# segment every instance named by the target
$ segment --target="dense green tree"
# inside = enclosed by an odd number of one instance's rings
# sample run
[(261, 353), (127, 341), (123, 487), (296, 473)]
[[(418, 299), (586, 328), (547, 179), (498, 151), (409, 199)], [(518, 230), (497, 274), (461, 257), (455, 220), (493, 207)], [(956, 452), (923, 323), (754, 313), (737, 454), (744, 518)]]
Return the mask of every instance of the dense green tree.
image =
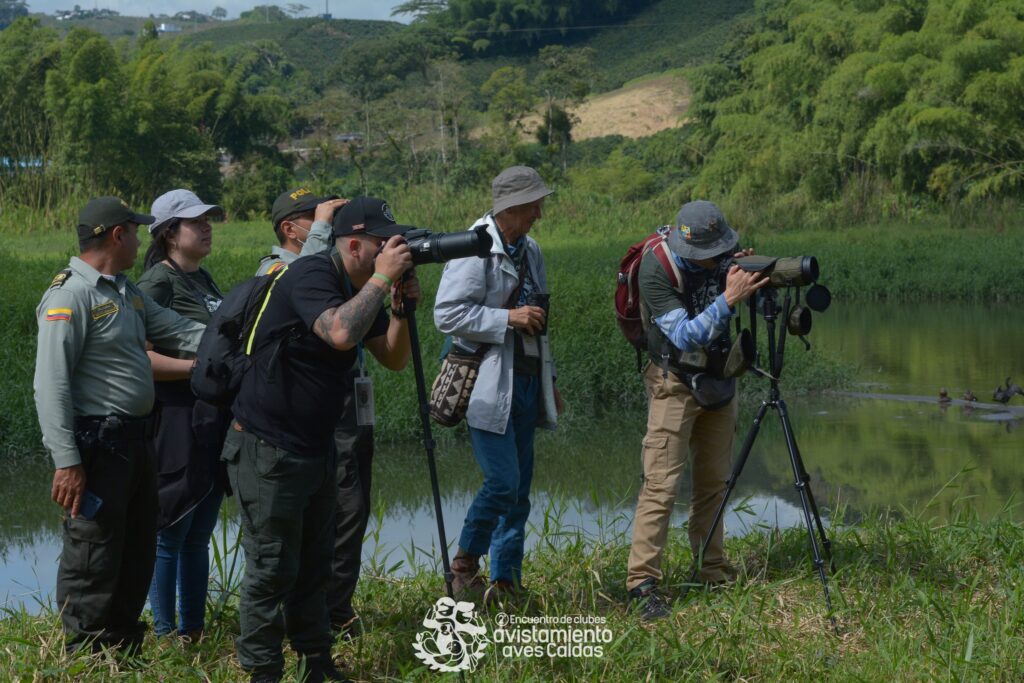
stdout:
[(1024, 120), (1019, 111), (1024, 88), (1024, 5), (1014, 0), (903, 0), (896, 2), (857, 0), (761, 0), (755, 20), (722, 53), (738, 57), (695, 70), (690, 79), (695, 91), (691, 109), (699, 130), (697, 142), (706, 159), (702, 171), (689, 185), (695, 194), (751, 199), (773, 195), (798, 204), (834, 199), (865, 175), (885, 179), (897, 193), (929, 193), (941, 201), (1024, 195)]
[(654, 0), (603, 0), (596, 2), (589, 0), (449, 0), (445, 2), (429, 0), (411, 0), (396, 7), (393, 13), (414, 15), (417, 22), (450, 32), (454, 43), (472, 52), (514, 53), (535, 49), (538, 45), (580, 37), (586, 33), (569, 33), (572, 29), (589, 27), (619, 21), (632, 15), (651, 4)]
[(261, 22), (271, 22), (284, 21), (289, 19), (288, 14), (280, 7), (276, 5), (258, 5), (249, 10), (240, 13), (239, 18), (241, 20)]
[(536, 80), (536, 86), (545, 98), (544, 119), (536, 134), (541, 144), (558, 147), (564, 172), (566, 163), (566, 150), (571, 140), (571, 129), (578, 119), (570, 110), (579, 105), (590, 91), (594, 77), (593, 60), (593, 50), (589, 48), (575, 50), (559, 45), (550, 45), (541, 49), (537, 55), (542, 69)]
[(275, 44), (250, 43), (229, 54), (215, 51), (208, 45), (188, 49), (142, 36), (135, 47), (123, 40), (116, 47), (98, 34), (75, 27), (61, 40), (32, 17), (20, 20), (0, 34), (0, 111), (6, 124), (0, 130), (0, 155), (8, 168), (0, 177), (4, 201), (40, 206), (67, 198), (67, 187), (86, 193), (116, 192), (143, 202), (172, 186), (188, 186), (205, 196), (217, 197), (221, 182), (217, 159), (222, 150), (236, 159), (276, 155), (273, 147), (283, 136), (287, 113), (286, 100), (274, 92), (274, 84), (288, 77), (290, 65)]

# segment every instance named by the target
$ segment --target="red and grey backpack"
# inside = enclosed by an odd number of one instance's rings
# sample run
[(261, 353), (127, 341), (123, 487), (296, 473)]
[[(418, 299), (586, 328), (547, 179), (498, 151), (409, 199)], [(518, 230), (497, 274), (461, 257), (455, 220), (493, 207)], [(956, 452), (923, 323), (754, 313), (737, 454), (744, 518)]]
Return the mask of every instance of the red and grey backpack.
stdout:
[(621, 332), (637, 351), (638, 369), (640, 366), (642, 353), (647, 350), (647, 340), (646, 329), (650, 322), (640, 297), (638, 277), (641, 260), (648, 251), (652, 252), (664, 269), (673, 288), (682, 294), (682, 275), (667, 245), (667, 237), (672, 226), (662, 226), (643, 240), (630, 246), (620, 262), (614, 301), (616, 318)]

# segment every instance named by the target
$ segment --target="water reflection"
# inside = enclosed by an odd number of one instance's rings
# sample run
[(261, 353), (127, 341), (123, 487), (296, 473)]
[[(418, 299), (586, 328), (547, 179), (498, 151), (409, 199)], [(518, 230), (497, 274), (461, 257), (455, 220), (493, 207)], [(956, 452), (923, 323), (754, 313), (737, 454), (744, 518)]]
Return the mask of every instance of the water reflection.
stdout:
[[(917, 511), (930, 504), (929, 515), (943, 516), (954, 501), (967, 501), (983, 518), (997, 513), (1024, 484), (1020, 400), (1011, 401), (1009, 409), (996, 411), (960, 405), (940, 406), (936, 400), (938, 387), (946, 386), (954, 397), (972, 388), (983, 402), (989, 400), (991, 389), (1010, 372), (1024, 378), (1023, 358), (1008, 357), (1024, 329), (1007, 310), (973, 306), (885, 305), (834, 307), (814, 326), (814, 347), (859, 365), (866, 391), (926, 397), (923, 401), (816, 395), (785, 395), (814, 494), (826, 519), (840, 502), (852, 516), (882, 507)], [(606, 542), (627, 542), (640, 475), (640, 447), (645, 415), (634, 413), (596, 422), (583, 431), (539, 436), (533, 503), (527, 538), (530, 548), (542, 541), (562, 543), (579, 535)], [(44, 457), (5, 457), (0, 465), (0, 601), (33, 609), (53, 592), (59, 548), (60, 514), (48, 498), (53, 469)], [(423, 449), (416, 443), (380, 446), (374, 466), (374, 516), (363, 560), (371, 570), (409, 571), (412, 566), (437, 566), (436, 529)], [(777, 415), (769, 413), (733, 497), (726, 523), (729, 534), (740, 534), (759, 526), (791, 527), (804, 524)], [(439, 449), (438, 467), (448, 539), (457, 539), (465, 512), (482, 479), (465, 439), (444, 436)], [(756, 399), (741, 410), (739, 444), (756, 410)], [(685, 523), (688, 486), (680, 494), (672, 525)], [(789, 353), (804, 353), (796, 346)]]

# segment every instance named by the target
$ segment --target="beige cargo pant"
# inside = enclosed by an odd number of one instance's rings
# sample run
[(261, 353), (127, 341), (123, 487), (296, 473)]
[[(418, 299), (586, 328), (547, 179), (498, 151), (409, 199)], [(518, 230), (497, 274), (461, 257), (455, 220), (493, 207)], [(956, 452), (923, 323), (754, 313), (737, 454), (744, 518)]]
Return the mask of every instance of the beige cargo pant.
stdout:
[[(737, 414), (737, 400), (718, 410), (705, 410), (697, 404), (686, 385), (672, 373), (666, 373), (650, 362), (644, 376), (649, 405), (648, 423), (642, 451), (643, 479), (634, 520), (632, 541), (628, 565), (627, 589), (633, 589), (647, 579), (663, 580), (661, 563), (673, 508), (689, 452), (693, 453), (692, 482), (693, 491), (688, 520), (689, 541), (695, 557), (699, 553), (725, 491), (730, 472)], [(703, 559), (700, 575), (704, 581), (716, 582), (734, 578), (735, 571), (724, 559), (724, 524), (719, 524)]]

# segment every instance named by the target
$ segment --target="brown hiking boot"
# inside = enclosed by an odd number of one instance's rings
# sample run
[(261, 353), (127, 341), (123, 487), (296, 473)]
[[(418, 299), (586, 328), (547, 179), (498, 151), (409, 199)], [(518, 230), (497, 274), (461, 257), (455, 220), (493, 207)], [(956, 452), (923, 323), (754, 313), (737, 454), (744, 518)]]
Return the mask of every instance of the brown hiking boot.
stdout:
[(479, 573), (479, 556), (471, 555), (460, 549), (451, 563), (451, 569), (454, 576), (452, 586), (455, 599), (474, 602), (481, 600), (487, 587), (486, 583)]

